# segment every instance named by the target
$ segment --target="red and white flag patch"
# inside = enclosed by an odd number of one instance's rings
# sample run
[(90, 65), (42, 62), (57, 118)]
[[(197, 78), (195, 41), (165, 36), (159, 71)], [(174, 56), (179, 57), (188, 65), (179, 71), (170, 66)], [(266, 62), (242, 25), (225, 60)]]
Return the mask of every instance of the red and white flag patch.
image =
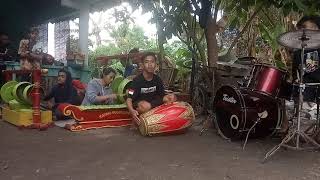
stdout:
[(129, 89), (128, 92), (129, 95), (133, 95), (134, 94), (134, 90), (133, 89)]

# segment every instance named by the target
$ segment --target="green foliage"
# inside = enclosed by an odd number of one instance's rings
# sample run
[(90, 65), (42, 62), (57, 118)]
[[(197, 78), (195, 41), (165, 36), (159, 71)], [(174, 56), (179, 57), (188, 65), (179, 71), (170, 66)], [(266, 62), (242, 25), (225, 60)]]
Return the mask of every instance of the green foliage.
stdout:
[(284, 27), (284, 25), (279, 23), (275, 24), (276, 25), (271, 27), (269, 26), (264, 25), (266, 24), (261, 23), (259, 27), (261, 35), (262, 38), (269, 44), (272, 49), (273, 54), (274, 56), (276, 52), (279, 47), (279, 45), (277, 41), (277, 39), (280, 35), (281, 34), (285, 32), (287, 30)]
[(137, 26), (130, 27), (130, 25), (128, 24), (123, 24), (118, 27), (110, 27), (110, 35), (113, 40), (113, 41), (109, 43), (109, 44), (114, 46), (120, 49), (122, 53), (126, 53), (130, 51), (132, 48), (137, 47), (141, 49), (155, 49), (156, 45), (156, 41), (153, 39), (149, 39), (145, 37), (144, 32), (142, 28)]
[(174, 60), (178, 70), (177, 79), (184, 79), (188, 76), (187, 75), (191, 73), (191, 66), (187, 65), (190, 61), (191, 63), (192, 54), (190, 50), (189, 52), (187, 45), (183, 43), (180, 41), (175, 41), (171, 43), (167, 43), (165, 46), (165, 49), (166, 55), (170, 57), (170, 59)]
[(140, 4), (145, 12), (149, 11), (153, 13), (153, 17), (150, 22), (156, 23), (158, 27), (158, 36), (165, 40), (169, 40), (174, 36), (179, 38), (189, 49), (193, 49), (195, 53), (196, 58), (206, 64), (207, 59), (206, 56), (206, 42), (204, 36), (204, 30), (200, 26), (197, 19), (197, 15), (198, 11), (193, 8), (199, 9), (199, 3), (196, 1), (174, 0), (176, 1), (168, 0), (163, 0), (160, 2), (156, 0), (151, 1), (145, 0), (138, 0), (138, 4)]
[[(105, 56), (124, 53), (128, 53), (131, 49), (136, 47), (140, 49), (156, 50), (156, 41), (153, 39), (148, 39), (144, 36), (144, 32), (142, 28), (137, 26), (132, 26), (131, 28), (129, 24), (122, 24), (118, 27), (109, 27), (110, 35), (112, 39), (107, 45), (103, 45), (98, 47), (94, 50), (89, 52), (89, 67), (92, 71), (93, 77), (97, 77), (99, 73), (99, 68), (97, 64), (95, 59), (99, 56)], [(117, 60), (112, 60), (111, 66), (121, 72), (123, 72), (124, 68), (121, 63)]]

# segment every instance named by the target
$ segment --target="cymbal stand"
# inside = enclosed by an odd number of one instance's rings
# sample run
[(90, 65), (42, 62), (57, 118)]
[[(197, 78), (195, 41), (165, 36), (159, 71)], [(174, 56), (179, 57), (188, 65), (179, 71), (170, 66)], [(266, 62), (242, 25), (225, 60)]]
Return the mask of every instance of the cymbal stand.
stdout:
[[(268, 152), (267, 153), (264, 158), (263, 162), (264, 162), (280, 149), (282, 147), (290, 148), (291, 149), (296, 150), (315, 149), (320, 148), (320, 145), (303, 131), (302, 131), (300, 127), (301, 125), (301, 112), (303, 101), (303, 92), (305, 88), (305, 85), (303, 81), (304, 72), (305, 68), (304, 61), (304, 53), (305, 49), (307, 46), (306, 41), (310, 40), (309, 39), (306, 35), (304, 30), (303, 33), (300, 39), (301, 41), (301, 65), (300, 70), (299, 91), (299, 95), (296, 119), (297, 119), (297, 124), (293, 123), (293, 126), (290, 127), (289, 132), (284, 138), (281, 142), (281, 143), (277, 145)], [(310, 143), (314, 146), (312, 147), (304, 147), (304, 148), (300, 146), (300, 138), (304, 139), (305, 143)], [(294, 145), (288, 145), (287, 143), (292, 140), (294, 140), (295, 137), (295, 141), (293, 141)]]

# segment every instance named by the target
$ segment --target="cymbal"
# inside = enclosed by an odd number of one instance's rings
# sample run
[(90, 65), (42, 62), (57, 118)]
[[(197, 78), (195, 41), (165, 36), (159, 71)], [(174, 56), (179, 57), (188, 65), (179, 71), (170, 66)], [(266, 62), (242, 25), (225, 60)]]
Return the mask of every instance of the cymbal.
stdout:
[(300, 30), (287, 32), (282, 34), (278, 37), (278, 43), (283, 46), (290, 48), (297, 49), (302, 49), (301, 44), (302, 46), (302, 39), (303, 39), (306, 46), (305, 45), (305, 49), (316, 49), (320, 48), (320, 30), (312, 30), (302, 29)]

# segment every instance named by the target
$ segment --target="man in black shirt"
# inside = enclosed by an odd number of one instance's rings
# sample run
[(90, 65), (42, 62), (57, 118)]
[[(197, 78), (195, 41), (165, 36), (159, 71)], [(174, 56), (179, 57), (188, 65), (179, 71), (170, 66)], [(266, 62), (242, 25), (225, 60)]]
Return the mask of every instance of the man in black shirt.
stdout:
[(160, 77), (155, 74), (154, 73), (156, 69), (156, 55), (153, 53), (146, 53), (142, 58), (143, 65), (143, 69), (142, 73), (135, 78), (132, 83), (132, 87), (129, 89), (128, 96), (126, 103), (131, 114), (137, 124), (140, 124), (140, 121), (138, 117), (139, 114), (146, 112), (153, 108), (158, 106), (164, 103), (174, 102), (176, 99), (175, 95), (171, 94), (165, 95), (164, 86)]
[[(303, 82), (306, 83), (319, 83), (320, 81), (320, 71), (319, 64), (320, 50), (318, 49), (313, 49), (311, 50), (305, 50), (304, 57), (305, 70), (304, 71)], [(304, 16), (298, 21), (297, 25), (297, 29), (318, 30), (320, 29), (320, 17), (318, 16)], [(296, 50), (293, 55), (292, 70), (292, 75), (293, 83), (298, 83), (300, 78), (301, 50)], [(284, 118), (282, 124), (282, 130), (279, 132), (285, 132), (287, 131), (289, 126), (287, 118)], [(309, 97), (312, 98), (316, 95), (313, 91), (309, 91), (306, 89), (304, 94), (304, 98), (308, 99)], [(296, 91), (294, 92), (290, 92), (296, 97), (298, 96), (298, 92)]]
[[(318, 82), (319, 84), (320, 80), (320, 71), (319, 64), (320, 54), (320, 50), (318, 49), (315, 49), (311, 50), (305, 50), (304, 59), (305, 69), (305, 73), (303, 78), (304, 82), (314, 83)], [(318, 30), (320, 29), (320, 17), (318, 16), (303, 16), (305, 17), (301, 18), (297, 24), (297, 28), (299, 29)], [(292, 67), (292, 72), (293, 80), (295, 81), (300, 78), (299, 76), (300, 72), (299, 70), (299, 66), (301, 63), (301, 50), (299, 50), (294, 52), (293, 62)]]

